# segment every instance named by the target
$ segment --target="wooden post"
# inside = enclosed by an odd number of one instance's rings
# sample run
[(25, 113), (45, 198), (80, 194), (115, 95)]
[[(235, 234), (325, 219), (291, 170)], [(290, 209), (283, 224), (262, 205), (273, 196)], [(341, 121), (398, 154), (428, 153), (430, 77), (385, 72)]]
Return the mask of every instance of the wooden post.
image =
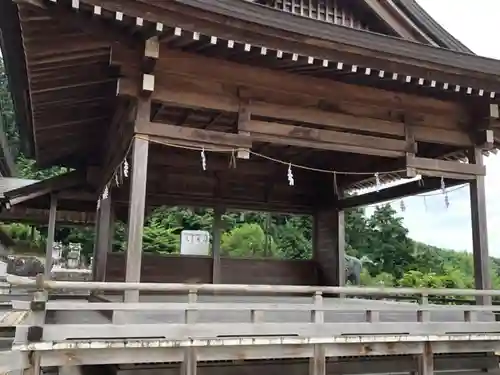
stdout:
[(92, 269), (92, 279), (93, 281), (97, 281), (97, 271), (98, 255), (99, 233), (101, 213), (101, 210), (100, 206), (96, 208), (95, 225), (94, 234), (95, 234), (93, 250)]
[[(491, 289), (491, 280), (489, 266), (488, 236), (487, 227), (486, 202), (485, 189), (485, 176), (477, 176), (470, 183), (470, 196), (471, 216), (473, 251), (475, 284), (475, 288), (480, 290)], [(474, 163), (479, 165), (483, 165), (483, 156), (480, 149), (477, 148), (469, 151), (469, 159), (470, 163)], [(491, 304), (491, 297), (476, 297), (476, 304)]]
[[(130, 186), (130, 194), (127, 250), (125, 282), (140, 282), (142, 254), (142, 242), (145, 206), (148, 159), (149, 141), (143, 138), (135, 138), (133, 141), (133, 151)], [(139, 291), (126, 291), (124, 298), (125, 302), (139, 302)]]
[(49, 218), (47, 238), (46, 247), (46, 253), (44, 274), (46, 279), (51, 279), (51, 271), (53, 263), (53, 249), (55, 234), (55, 230), (57, 211), (57, 197), (53, 194), (50, 199), (50, 205)]
[(224, 212), (224, 208), (217, 206), (214, 210), (214, 215), (212, 241), (213, 270), (212, 276), (212, 280), (213, 284), (221, 283), (221, 256), (220, 252), (221, 244), (222, 222), (222, 216)]
[(110, 250), (110, 237), (112, 237), (111, 226), (112, 228), (112, 203), (111, 192), (109, 192), (108, 198), (101, 201), (100, 209), (98, 211), (98, 215), (96, 239), (96, 244), (94, 254), (94, 281), (105, 281), (105, 276), (107, 259), (107, 255)]
[(418, 374), (421, 375), (432, 375), (434, 370), (434, 365), (433, 356), (432, 345), (429, 341), (424, 343), (424, 348), (423, 353), (419, 356), (418, 361)]
[[(184, 360), (181, 364), (181, 375), (197, 375), (197, 354), (195, 348), (191, 347), (184, 350)], [(198, 316), (198, 311), (194, 310), (185, 310), (185, 324), (192, 324), (197, 322)], [(197, 291), (189, 291), (188, 298), (188, 304), (196, 304), (198, 301), (198, 296)]]
[(320, 209), (315, 213), (314, 222), (313, 255), (318, 267), (320, 281), (323, 285), (332, 286), (345, 286), (345, 243), (344, 212), (336, 208), (330, 207), (331, 208)]
[[(326, 375), (326, 364), (325, 349), (323, 345), (319, 344), (315, 344), (313, 347), (313, 355), (310, 359), (309, 366), (309, 375)], [(311, 323), (321, 324), (324, 323), (324, 311), (320, 310), (323, 308), (323, 297), (321, 292), (316, 292), (313, 298), (314, 309), (311, 315)]]

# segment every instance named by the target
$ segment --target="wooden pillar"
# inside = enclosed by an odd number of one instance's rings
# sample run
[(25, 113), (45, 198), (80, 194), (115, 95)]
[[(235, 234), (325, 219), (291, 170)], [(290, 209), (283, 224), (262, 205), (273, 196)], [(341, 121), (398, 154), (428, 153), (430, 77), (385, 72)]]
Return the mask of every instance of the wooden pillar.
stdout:
[(314, 216), (313, 241), (313, 257), (317, 264), (320, 284), (327, 286), (345, 286), (345, 241), (344, 212), (334, 207), (329, 207), (317, 210)]
[(98, 252), (99, 237), (100, 217), (101, 217), (100, 210), (101, 212), (100, 205), (96, 210), (94, 232), (95, 236), (94, 241), (92, 260), (92, 279), (93, 281), (97, 281), (97, 274)]
[(221, 207), (217, 206), (214, 210), (214, 218), (213, 222), (212, 235), (212, 253), (213, 261), (212, 280), (213, 284), (221, 283), (221, 256), (220, 252), (221, 246), (222, 222), (222, 216), (225, 210)]
[(56, 219), (57, 213), (57, 197), (53, 194), (50, 199), (50, 204), (49, 219), (47, 236), (46, 249), (45, 267), (44, 271), (45, 275), (44, 275), (46, 279), (50, 279), (51, 275), (51, 271), (53, 263), (53, 250), (55, 234)]
[[(142, 254), (142, 245), (143, 229), (145, 209), (148, 159), (149, 141), (142, 137), (133, 139), (133, 153), (131, 171), (129, 208), (128, 229), (127, 255), (126, 260), (126, 271), (125, 282), (140, 282)], [(139, 291), (125, 291), (125, 302), (139, 302)]]
[(94, 255), (93, 272), (94, 270), (94, 281), (105, 281), (105, 276), (107, 260), (107, 254), (111, 251), (112, 237), (113, 236), (112, 229), (113, 220), (112, 203), (111, 192), (109, 192), (108, 198), (101, 201), (100, 209), (98, 211), (98, 217), (96, 226), (97, 228)]
[[(491, 289), (491, 281), (489, 265), (488, 235), (487, 228), (486, 200), (485, 187), (485, 176), (478, 176), (470, 182), (470, 196), (471, 216), (473, 251), (474, 266), (475, 288), (480, 290)], [(469, 156), (470, 163), (474, 163), (479, 165), (483, 165), (483, 156), (480, 149), (475, 149), (470, 151)], [(491, 297), (476, 297), (476, 304), (491, 304)]]

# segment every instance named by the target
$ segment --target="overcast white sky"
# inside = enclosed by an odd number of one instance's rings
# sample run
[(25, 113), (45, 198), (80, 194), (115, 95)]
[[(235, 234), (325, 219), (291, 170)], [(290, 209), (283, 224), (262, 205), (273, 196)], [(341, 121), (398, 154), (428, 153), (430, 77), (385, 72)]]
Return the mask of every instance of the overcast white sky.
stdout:
[[(449, 193), (450, 207), (446, 209), (443, 196), (426, 197), (426, 203), (422, 197), (412, 197), (404, 200), (406, 209), (402, 215), (413, 239), (433, 245), (451, 249), (472, 251), (470, 208), (468, 187)], [(468, 0), (417, 0), (420, 5), (438, 22), (453, 35), (479, 55), (500, 59), (500, 43), (495, 42), (492, 36), (500, 34), (500, 25), (497, 18), (500, 13), (500, 0), (476, 0), (472, 2)], [(487, 168), (486, 189), (488, 216), (489, 249), (491, 255), (500, 257), (500, 201), (497, 197), (500, 189), (500, 156), (492, 156), (485, 159)], [(392, 205), (400, 212), (400, 203), (396, 202)]]

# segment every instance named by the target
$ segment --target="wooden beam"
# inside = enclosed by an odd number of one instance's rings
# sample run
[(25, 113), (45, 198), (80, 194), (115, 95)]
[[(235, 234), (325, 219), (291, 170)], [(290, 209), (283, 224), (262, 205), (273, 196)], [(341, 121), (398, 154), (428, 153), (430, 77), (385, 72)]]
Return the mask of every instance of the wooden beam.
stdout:
[(207, 130), (195, 128), (191, 128), (166, 124), (147, 121), (143, 121), (136, 126), (136, 133), (159, 138), (160, 143), (162, 139), (165, 141), (187, 143), (197, 147), (208, 146), (226, 146), (229, 148), (251, 148), (252, 144), (248, 136)]
[[(8, 210), (3, 210), (0, 213), (0, 221), (5, 222), (20, 222), (30, 224), (37, 224), (46, 225), (49, 220), (49, 210), (43, 209), (28, 208), (20, 206), (15, 206)], [(63, 210), (57, 210), (56, 220), (56, 224), (61, 225), (91, 225), (95, 223), (95, 214), (86, 212), (78, 212)]]
[(252, 140), (257, 141), (288, 145), (297, 145), (303, 147), (356, 153), (392, 157), (402, 157), (405, 153), (406, 145), (406, 141), (379, 137), (368, 136), (349, 133), (325, 130), (301, 127), (271, 122), (257, 121), (254, 120), (243, 123), (240, 129), (250, 133)]
[[(383, 120), (361, 116), (346, 115), (336, 112), (327, 111), (312, 107), (295, 106), (264, 102), (254, 99), (250, 96), (250, 102), (247, 107), (248, 111), (254, 116), (261, 116), (280, 120), (298, 121), (332, 128), (363, 131), (400, 137), (405, 137), (405, 127), (403, 122)], [(203, 108), (228, 112), (240, 112), (240, 101), (235, 94), (215, 92), (211, 93), (200, 91), (189, 91), (197, 89), (186, 86), (165, 85), (160, 83), (155, 85), (155, 92), (151, 95), (152, 100), (159, 101), (169, 104), (195, 108)], [(432, 122), (426, 123), (418, 122), (412, 124), (415, 140), (431, 143), (468, 147), (473, 145), (470, 135), (460, 129), (457, 122), (455, 129), (451, 128), (452, 124), (446, 129), (434, 127), (435, 123), (443, 122), (441, 117)], [(135, 97), (139, 94), (129, 78), (122, 78), (119, 82), (119, 95)]]
[(74, 171), (48, 179), (10, 191), (4, 193), (4, 195), (9, 201), (10, 205), (14, 205), (42, 196), (48, 194), (52, 194), (65, 189), (76, 187), (86, 184), (86, 174), (79, 171)]
[[(437, 190), (441, 188), (441, 178), (427, 177), (420, 181), (413, 181), (391, 187), (385, 188), (381, 190), (344, 198), (339, 201), (339, 207), (343, 209), (347, 209), (371, 205), (415, 195)], [(467, 180), (454, 180), (445, 180), (445, 186), (448, 187), (456, 186), (462, 184), (467, 183)]]
[[(317, 108), (309, 108), (297, 107), (267, 103), (256, 101), (249, 104), (249, 110), (253, 115), (316, 124), (328, 127), (350, 130), (355, 130), (401, 137), (405, 137), (405, 123), (402, 122), (382, 120), (373, 118), (361, 117), (326, 111), (321, 110)], [(463, 146), (471, 145), (470, 136), (464, 132), (459, 130), (442, 129), (412, 124), (415, 140), (431, 143), (436, 143)]]
[[(197, 85), (219, 87), (223, 84), (232, 87), (250, 88), (273, 91), (282, 95), (298, 94), (332, 102), (352, 102), (361, 103), (393, 109), (412, 110), (417, 114), (428, 113), (446, 113), (465, 120), (467, 115), (462, 107), (457, 103), (409, 94), (399, 93), (363, 86), (339, 82), (333, 80), (306, 76), (236, 63), (228, 61), (171, 50), (166, 50), (159, 58), (156, 67), (156, 72), (161, 74), (164, 80), (157, 84), (168, 86), (169, 75), (175, 75), (196, 81), (203, 77), (203, 82)], [(130, 71), (137, 71), (132, 61), (123, 60), (124, 69)]]
[(443, 177), (461, 179), (473, 179), (477, 176), (486, 176), (486, 168), (482, 165), (461, 163), (457, 161), (452, 161), (415, 157), (409, 156), (407, 159), (407, 167), (415, 169), (417, 174), (434, 177)]
[[(238, 118), (237, 122), (238, 130), (238, 134), (246, 136), (250, 135), (248, 131), (244, 131), (244, 127), (251, 119), (251, 112), (249, 108), (247, 101), (241, 103), (238, 112)], [(237, 157), (243, 159), (250, 159), (250, 150), (238, 150)]]

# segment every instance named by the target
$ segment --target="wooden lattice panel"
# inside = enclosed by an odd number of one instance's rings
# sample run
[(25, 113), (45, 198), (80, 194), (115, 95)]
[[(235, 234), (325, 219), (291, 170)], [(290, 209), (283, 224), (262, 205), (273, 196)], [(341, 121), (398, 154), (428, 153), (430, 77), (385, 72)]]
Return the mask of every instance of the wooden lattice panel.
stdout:
[(368, 30), (368, 28), (364, 23), (357, 19), (353, 13), (339, 5), (336, 0), (275, 0), (273, 3), (274, 8), (280, 10), (326, 22), (358, 29)]

